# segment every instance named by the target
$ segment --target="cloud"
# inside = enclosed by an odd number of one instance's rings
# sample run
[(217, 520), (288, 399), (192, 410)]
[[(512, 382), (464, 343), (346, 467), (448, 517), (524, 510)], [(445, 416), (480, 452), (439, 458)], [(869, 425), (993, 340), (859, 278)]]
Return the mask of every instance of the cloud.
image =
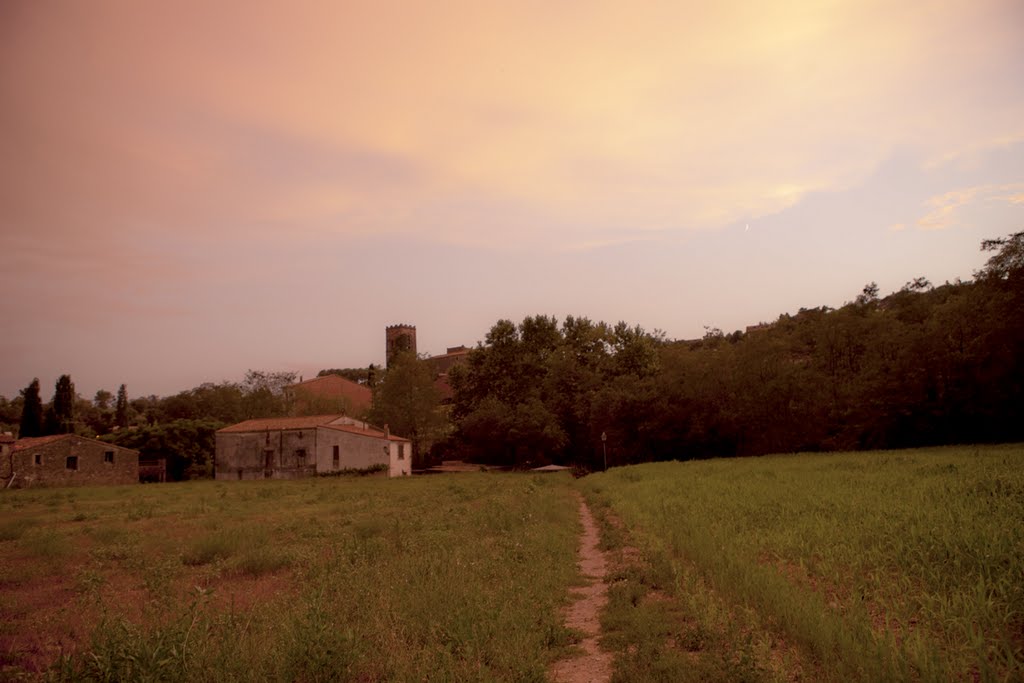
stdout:
[(557, 250), (604, 240), (603, 230), (627, 231), (645, 239), (652, 233), (721, 228), (737, 220), (770, 214), (800, 202), (809, 192), (854, 186), (899, 144), (919, 148), (923, 157), (947, 160), (988, 145), (1024, 139), (1024, 100), (1015, 86), (1024, 42), (1014, 3), (953, 2), (921, 11), (868, 2), (682, 3), (571, 5), (457, 2), (387, 6), (318, 2), (233, 4), (184, 0), (171, 6), (81, 3), (20, 5), (0, 40), (0, 77), (11, 102), (0, 115), (5, 137), (0, 172), (0, 198), (13, 224), (61, 240), (75, 235), (140, 236), (172, 231), (184, 240), (211, 241), (392, 234), (448, 244)]
[(1007, 203), (1011, 204), (1024, 203), (1024, 183), (977, 186), (950, 191), (930, 198), (924, 204), (931, 209), (915, 223), (923, 230), (937, 230), (960, 226), (964, 212), (967, 208), (980, 203)]
[[(828, 300), (826, 280), (847, 291), (847, 268), (904, 268), (911, 258), (939, 258), (936, 244), (968, 237), (890, 232), (891, 245), (924, 245), (913, 252), (878, 248), (869, 231), (895, 223), (911, 226), (917, 198), (937, 195), (923, 210), (931, 227), (978, 222), (984, 211), (1020, 211), (1024, 188), (986, 189), (1021, 180), (1018, 151), (1024, 134), (1024, 5), (1015, 0), (960, 0), (922, 5), (867, 1), (571, 2), (447, 0), (429, 3), (191, 0), (162, 3), (0, 1), (0, 282), (3, 318), (18, 321), (1, 340), (12, 387), (58, 367), (118, 378), (127, 366), (147, 377), (158, 363), (171, 388), (245, 362), (257, 367), (308, 354), (318, 342), (324, 359), (351, 352), (354, 330), (411, 314), (443, 322), (531, 312), (550, 306), (596, 314), (618, 300), (617, 317), (648, 316), (666, 329), (726, 310), (741, 321), (749, 306), (705, 287), (724, 278), (763, 301), (753, 320), (788, 304), (768, 300), (782, 286), (799, 306), (810, 290)], [(743, 238), (750, 260), (736, 259), (735, 241), (746, 222), (759, 227)], [(295, 317), (317, 322), (321, 330), (279, 324)], [(687, 292), (678, 305), (664, 306), (664, 292)], [(804, 270), (773, 271), (796, 257)], [(345, 307), (344, 317), (323, 315), (324, 306)], [(897, 150), (907, 163), (886, 166)]]

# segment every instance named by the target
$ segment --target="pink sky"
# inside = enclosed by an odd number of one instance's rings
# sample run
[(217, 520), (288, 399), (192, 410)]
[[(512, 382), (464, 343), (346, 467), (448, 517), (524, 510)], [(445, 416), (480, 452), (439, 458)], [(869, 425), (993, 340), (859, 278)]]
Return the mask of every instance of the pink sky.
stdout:
[(541, 313), (630, 322), (680, 338), (699, 337), (705, 325), (732, 330), (808, 306), (841, 305), (874, 280), (886, 294), (921, 274), (936, 283), (970, 276), (984, 261), (979, 240), (1024, 229), (1024, 9), (1020, 2), (547, 2), (169, 2), (8, 0), (0, 5), (0, 314), (0, 395), (11, 397), (38, 375), (48, 399), (57, 375), (69, 372), (83, 396), (126, 382), (130, 395), (174, 393), (206, 381), (239, 380), (247, 368), (300, 371), (383, 362), (384, 326), (401, 321), (417, 325), (421, 352), (477, 342), (497, 319)]

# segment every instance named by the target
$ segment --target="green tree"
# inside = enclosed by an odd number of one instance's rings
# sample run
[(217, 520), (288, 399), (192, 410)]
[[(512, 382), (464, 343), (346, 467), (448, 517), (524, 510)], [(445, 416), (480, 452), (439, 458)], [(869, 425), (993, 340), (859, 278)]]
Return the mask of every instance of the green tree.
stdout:
[(9, 401), (5, 396), (0, 396), (0, 431), (17, 433), (23, 411), (24, 398), (20, 395)]
[(215, 433), (226, 424), (212, 420), (192, 420), (182, 419), (159, 424), (146, 425), (128, 430), (124, 430), (104, 436), (102, 440), (124, 447), (139, 450), (141, 459), (152, 459), (165, 458), (168, 478), (173, 481), (212, 477), (215, 448)]
[(333, 374), (338, 375), (357, 383), (366, 384), (368, 381), (369, 374), (372, 366), (365, 368), (338, 368), (322, 369), (317, 373), (317, 377), (321, 377)]
[(55, 392), (45, 420), (45, 431), (49, 434), (70, 433), (74, 431), (74, 408), (76, 397), (74, 385), (69, 375), (65, 374), (60, 376), (55, 385)]
[(485, 343), (470, 354), (466, 366), (455, 368), (450, 377), (454, 393), (453, 417), (457, 428), (455, 441), (465, 457), (490, 462), (519, 466), (568, 461), (595, 467), (601, 457), (601, 433), (610, 429), (617, 437), (614, 446), (621, 462), (637, 459), (647, 437), (627, 421), (643, 413), (650, 400), (650, 387), (660, 368), (658, 351), (664, 340), (621, 322), (614, 327), (582, 317), (567, 317), (561, 327), (554, 317), (539, 315), (525, 318), (518, 326), (508, 320), (499, 320), (488, 332)]
[(116, 426), (123, 429), (128, 426), (128, 408), (129, 408), (126, 385), (122, 383), (118, 389), (115, 406), (115, 413), (114, 422)]
[(982, 251), (992, 251), (996, 252), (987, 262), (984, 268), (975, 274), (980, 279), (1006, 280), (1015, 275), (1019, 277), (1024, 271), (1024, 230), (1002, 238), (989, 239), (983, 240), (981, 247)]
[(291, 372), (278, 372), (258, 371), (249, 369), (242, 384), (244, 395), (243, 404), (246, 418), (280, 417), (288, 414), (289, 408), (284, 390), (287, 386), (295, 383), (298, 374)]
[(111, 408), (110, 403), (114, 396), (112, 393), (104, 389), (98, 389), (93, 400), (95, 407), (102, 411), (107, 411)]
[(40, 384), (38, 378), (34, 378), (30, 385), (19, 392), (24, 400), (19, 432), (19, 437), (23, 438), (44, 435), (44, 414), (40, 394)]
[(428, 449), (444, 435), (447, 421), (440, 409), (440, 397), (434, 385), (434, 377), (426, 363), (418, 358), (411, 352), (406, 351), (395, 355), (383, 378), (374, 391), (373, 404), (370, 411), (370, 421), (378, 425), (387, 425), (394, 434), (411, 440), (415, 468), (422, 466)]

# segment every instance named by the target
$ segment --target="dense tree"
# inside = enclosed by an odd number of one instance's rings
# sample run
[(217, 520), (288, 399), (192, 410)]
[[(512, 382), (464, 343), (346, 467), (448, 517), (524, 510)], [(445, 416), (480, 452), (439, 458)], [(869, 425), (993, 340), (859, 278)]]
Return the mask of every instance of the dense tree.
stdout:
[(244, 393), (243, 408), (246, 418), (261, 418), (287, 415), (289, 411), (289, 405), (284, 390), (287, 386), (295, 383), (298, 374), (291, 372), (277, 372), (259, 371), (249, 369), (242, 383), (242, 389)]
[(409, 439), (412, 443), (412, 454), (414, 467), (422, 467), (429, 447), (443, 436), (447, 423), (446, 419), (440, 410), (440, 397), (434, 385), (432, 372), (424, 361), (407, 351), (395, 355), (383, 379), (376, 388), (370, 413), (370, 421), (378, 425), (387, 425), (393, 433)]
[(15, 433), (18, 431), (23, 409), (24, 400), (22, 396), (18, 396), (9, 401), (5, 396), (0, 396), (0, 432), (8, 432)]
[(597, 467), (602, 433), (606, 433), (610, 465), (649, 459), (717, 457), (787, 451), (900, 447), (1024, 438), (1024, 232), (983, 242), (983, 250), (995, 252), (973, 282), (934, 284), (920, 275), (883, 299), (875, 283), (869, 283), (851, 302), (839, 308), (804, 309), (743, 333), (707, 328), (702, 340), (672, 342), (621, 323), (613, 327), (581, 318), (567, 318), (560, 327), (545, 315), (528, 318), (519, 325), (500, 319), (463, 367), (452, 372), (454, 436), (450, 446), (464, 457), (523, 466), (548, 460)]
[(59, 377), (55, 385), (55, 392), (49, 409), (46, 414), (44, 430), (47, 434), (70, 433), (75, 431), (74, 426), (76, 396), (74, 385), (69, 375), (65, 374)]
[(107, 411), (111, 408), (110, 403), (114, 396), (112, 393), (104, 389), (98, 389), (93, 400), (95, 407), (103, 411)]
[(467, 457), (495, 463), (527, 467), (553, 462), (596, 463), (601, 450), (601, 432), (613, 433), (612, 459), (638, 459), (643, 440), (633, 424), (624, 424), (625, 415), (635, 416), (650, 399), (648, 388), (659, 367), (658, 349), (662, 339), (621, 323), (614, 327), (584, 318), (568, 317), (561, 326), (552, 316), (534, 316), (525, 318), (518, 326), (507, 320), (498, 321), (487, 334), (484, 344), (470, 353), (467, 365), (453, 370), (451, 379), (455, 395), (453, 414), (458, 428), (454, 445)]
[(215, 450), (215, 432), (226, 424), (212, 420), (173, 420), (163, 424), (146, 425), (120, 431), (101, 437), (106, 441), (124, 447), (139, 450), (141, 459), (165, 458), (168, 478), (173, 481), (211, 477)]
[(372, 365), (366, 368), (346, 368), (338, 369), (334, 368), (328, 369), (323, 369), (318, 372), (316, 376), (320, 377), (333, 374), (338, 375), (357, 383), (364, 384), (368, 384), (370, 374), (373, 368)]
[(984, 268), (976, 274), (980, 280), (1007, 280), (1012, 277), (1019, 278), (1024, 277), (1024, 230), (1010, 235), (1004, 238), (988, 239), (982, 241), (982, 250), (996, 252), (987, 262)]
[(23, 407), (20, 424), (19, 437), (23, 438), (43, 435), (44, 413), (40, 393), (40, 384), (38, 378), (34, 378), (30, 385), (20, 392), (23, 400)]
[(125, 428), (128, 424), (128, 411), (129, 407), (126, 386), (123, 382), (118, 389), (115, 407), (115, 412), (114, 423), (119, 428)]

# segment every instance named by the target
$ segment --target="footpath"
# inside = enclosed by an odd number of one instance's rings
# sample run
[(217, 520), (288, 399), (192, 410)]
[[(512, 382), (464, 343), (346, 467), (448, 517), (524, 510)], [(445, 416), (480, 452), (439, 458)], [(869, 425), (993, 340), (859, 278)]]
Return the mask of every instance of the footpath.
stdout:
[(592, 514), (583, 497), (579, 497), (579, 513), (583, 528), (578, 554), (578, 565), (587, 585), (570, 589), (575, 600), (566, 610), (565, 626), (585, 634), (580, 644), (582, 652), (576, 656), (556, 662), (550, 669), (550, 678), (558, 683), (606, 683), (610, 681), (612, 670), (612, 655), (600, 649), (598, 641), (600, 634), (600, 614), (607, 602), (607, 557), (599, 548), (599, 532)]

